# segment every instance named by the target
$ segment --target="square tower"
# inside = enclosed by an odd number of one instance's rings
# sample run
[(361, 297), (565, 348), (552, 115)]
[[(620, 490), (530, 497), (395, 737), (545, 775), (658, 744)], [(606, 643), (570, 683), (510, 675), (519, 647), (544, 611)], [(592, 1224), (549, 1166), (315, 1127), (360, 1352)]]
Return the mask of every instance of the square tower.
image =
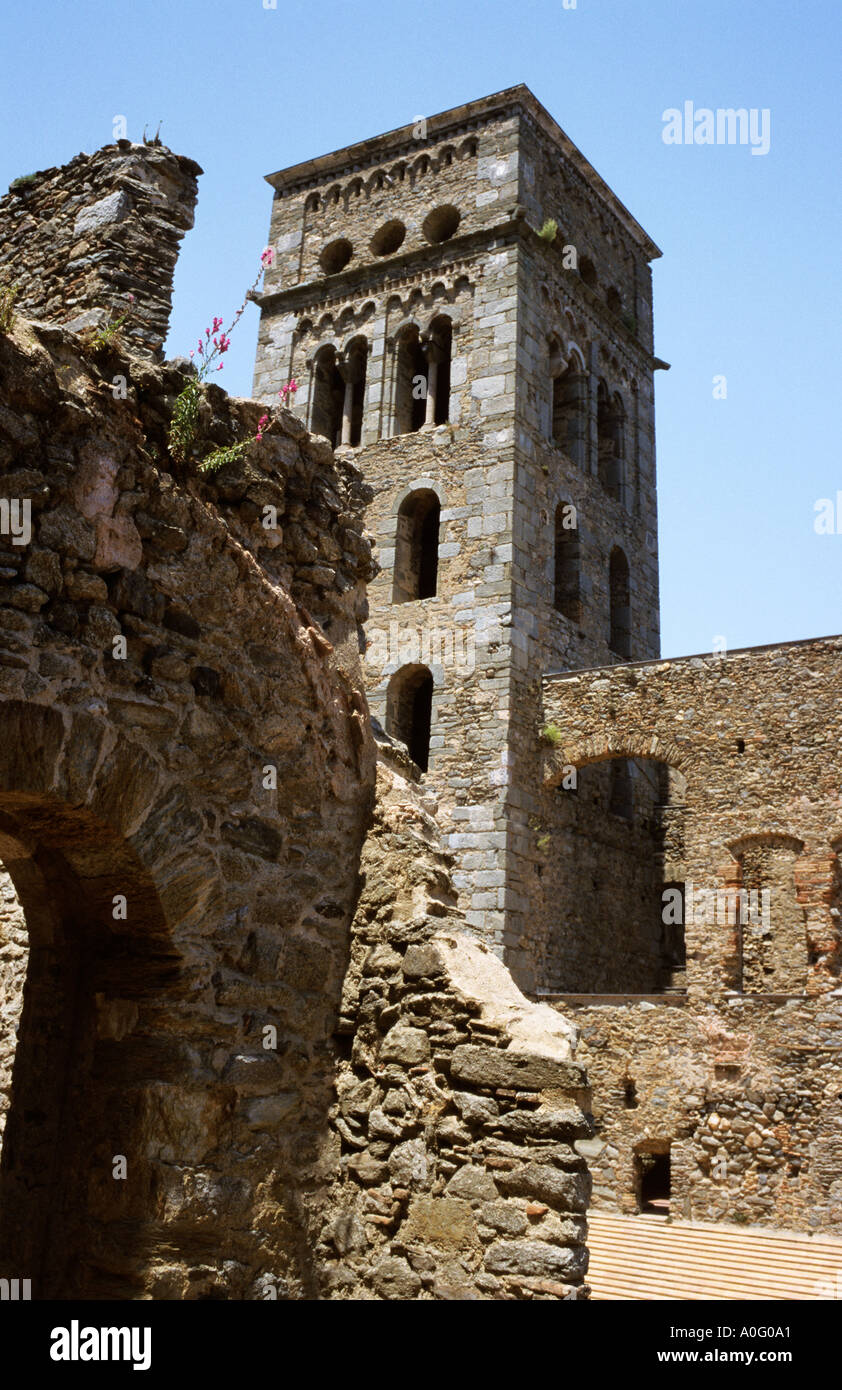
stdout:
[(269, 239), (278, 254), (264, 286), (254, 388), (257, 398), (273, 396), (291, 377), (299, 383), (294, 409), (308, 427), (354, 457), (372, 493), (368, 519), (381, 571), (370, 588), (365, 660), (370, 707), (388, 733), (405, 742), (439, 802), (439, 822), (458, 861), (457, 882), (469, 925), (503, 955), (523, 988), (541, 987), (540, 943), (533, 935), (530, 907), (541, 872), (541, 675), (659, 655), (659, 633), (653, 377), (651, 261), (659, 250), (526, 87), (519, 86), (269, 176), (274, 193)]

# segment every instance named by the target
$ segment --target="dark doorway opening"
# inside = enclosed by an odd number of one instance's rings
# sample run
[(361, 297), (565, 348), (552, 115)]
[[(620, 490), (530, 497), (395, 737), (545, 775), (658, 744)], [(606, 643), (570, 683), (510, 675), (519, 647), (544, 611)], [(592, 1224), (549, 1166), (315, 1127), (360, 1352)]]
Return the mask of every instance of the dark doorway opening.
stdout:
[(671, 1169), (670, 1152), (668, 1148), (663, 1152), (637, 1154), (636, 1161), (638, 1169), (640, 1198), (639, 1209), (642, 1214), (668, 1216), (670, 1211), (671, 1189)]

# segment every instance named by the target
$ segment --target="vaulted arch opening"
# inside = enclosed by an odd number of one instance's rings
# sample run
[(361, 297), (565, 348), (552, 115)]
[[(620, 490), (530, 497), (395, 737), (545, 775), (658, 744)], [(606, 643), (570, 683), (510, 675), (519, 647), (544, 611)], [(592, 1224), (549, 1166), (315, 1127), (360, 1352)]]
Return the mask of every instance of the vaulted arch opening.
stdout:
[(440, 500), (432, 489), (419, 489), (414, 491), (400, 504), (397, 521), (392, 602), (398, 603), (433, 597), (437, 590), (438, 560), (440, 523)]
[(572, 461), (581, 466), (584, 460), (587, 423), (587, 377), (575, 354), (566, 362), (558, 343), (554, 342), (550, 346), (549, 363), (551, 400), (550, 405), (550, 436), (554, 444), (565, 452)]
[(450, 409), (450, 387), (453, 327), (448, 315), (440, 315), (432, 321), (425, 343), (425, 353), (428, 366), (426, 424), (440, 425), (448, 422)]
[(625, 409), (621, 395), (616, 392), (612, 398), (605, 382), (600, 380), (598, 387), (597, 407), (598, 472), (600, 481), (609, 496), (620, 502), (625, 501)]
[(154, 1175), (148, 1157), (155, 1126), (150, 1087), (179, 1071), (178, 1046), (160, 1030), (161, 1009), (180, 1005), (179, 963), (154, 883), (126, 842), (93, 813), (44, 795), (0, 792), (0, 856), (13, 884), (28, 936), (28, 956), (0, 1159), (0, 1277), (31, 1277), (34, 1298), (125, 1298), (138, 1296), (154, 1209)]
[(364, 413), (368, 345), (365, 338), (360, 337), (353, 340), (347, 349), (339, 368), (344, 387), (340, 444), (358, 448), (361, 442)]

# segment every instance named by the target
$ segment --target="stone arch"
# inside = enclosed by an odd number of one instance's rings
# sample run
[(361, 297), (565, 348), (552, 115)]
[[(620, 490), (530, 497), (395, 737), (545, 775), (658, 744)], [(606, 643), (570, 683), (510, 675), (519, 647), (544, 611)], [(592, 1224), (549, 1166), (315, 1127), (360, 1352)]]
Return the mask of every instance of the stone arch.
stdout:
[(574, 463), (581, 465), (584, 461), (587, 432), (588, 384), (581, 353), (570, 345), (564, 346), (560, 337), (554, 333), (548, 339), (548, 368), (550, 380), (550, 436), (557, 447), (564, 450)]
[(683, 779), (685, 787), (692, 763), (692, 754), (674, 742), (653, 734), (629, 732), (618, 734), (601, 731), (590, 736), (558, 744), (552, 749), (547, 758), (543, 785), (549, 788), (556, 787), (562, 780), (566, 768), (573, 767), (579, 769), (614, 758), (653, 760), (666, 765)]
[[(181, 975), (180, 943), (201, 921), (218, 916), (223, 894), (217, 866), (201, 847), (201, 823), (187, 824), (183, 800), (150, 757), (102, 720), (11, 700), (0, 705), (0, 855), (11, 877), (26, 920), (30, 951), (0, 1175), (0, 1277), (13, 1277), (25, 1268), (40, 1297), (136, 1297), (153, 1207), (154, 1176), (149, 1148), (164, 1141), (164, 1112), (155, 1094), (190, 1081), (184, 1034), (161, 1021), (167, 1010), (177, 1012), (188, 989)], [(115, 1155), (125, 1155), (132, 1179), (123, 1184), (112, 1176)]]

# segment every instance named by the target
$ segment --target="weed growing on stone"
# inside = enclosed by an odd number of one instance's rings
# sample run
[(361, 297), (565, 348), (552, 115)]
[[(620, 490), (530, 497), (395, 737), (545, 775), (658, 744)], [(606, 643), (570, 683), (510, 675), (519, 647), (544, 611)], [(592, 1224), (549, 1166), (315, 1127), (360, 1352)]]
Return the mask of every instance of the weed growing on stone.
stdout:
[(11, 332), (16, 318), (14, 307), (19, 290), (19, 286), (16, 282), (10, 285), (0, 285), (0, 333), (7, 334)]
[[(184, 463), (193, 455), (204, 383), (212, 371), (222, 371), (224, 364), (222, 359), (230, 347), (231, 333), (238, 323), (264, 272), (271, 267), (274, 259), (274, 249), (268, 246), (261, 255), (260, 268), (228, 328), (224, 330), (222, 317), (214, 315), (212, 328), (206, 328), (204, 337), (199, 337), (197, 347), (189, 355), (197, 367), (197, 375), (191, 378), (177, 398), (173, 409), (168, 440), (170, 452), (175, 461)], [(226, 463), (241, 457), (255, 440), (251, 438), (237, 444), (212, 451), (199, 466), (201, 472), (215, 472)], [(259, 428), (257, 437), (263, 437)]]
[(135, 298), (133, 294), (127, 294), (128, 308), (124, 313), (101, 328), (83, 335), (90, 350), (95, 354), (104, 352), (120, 339), (121, 331), (124, 325), (132, 315)]
[(543, 740), (552, 746), (557, 746), (561, 744), (563, 740), (563, 735), (561, 730), (555, 725), (550, 723), (545, 725), (542, 729), (540, 735)]
[(558, 228), (557, 222), (553, 219), (546, 219), (538, 235), (542, 239), (550, 243), (556, 239)]
[(16, 178), (9, 184), (9, 192), (14, 193), (23, 191), (35, 183), (38, 177), (36, 172)]

